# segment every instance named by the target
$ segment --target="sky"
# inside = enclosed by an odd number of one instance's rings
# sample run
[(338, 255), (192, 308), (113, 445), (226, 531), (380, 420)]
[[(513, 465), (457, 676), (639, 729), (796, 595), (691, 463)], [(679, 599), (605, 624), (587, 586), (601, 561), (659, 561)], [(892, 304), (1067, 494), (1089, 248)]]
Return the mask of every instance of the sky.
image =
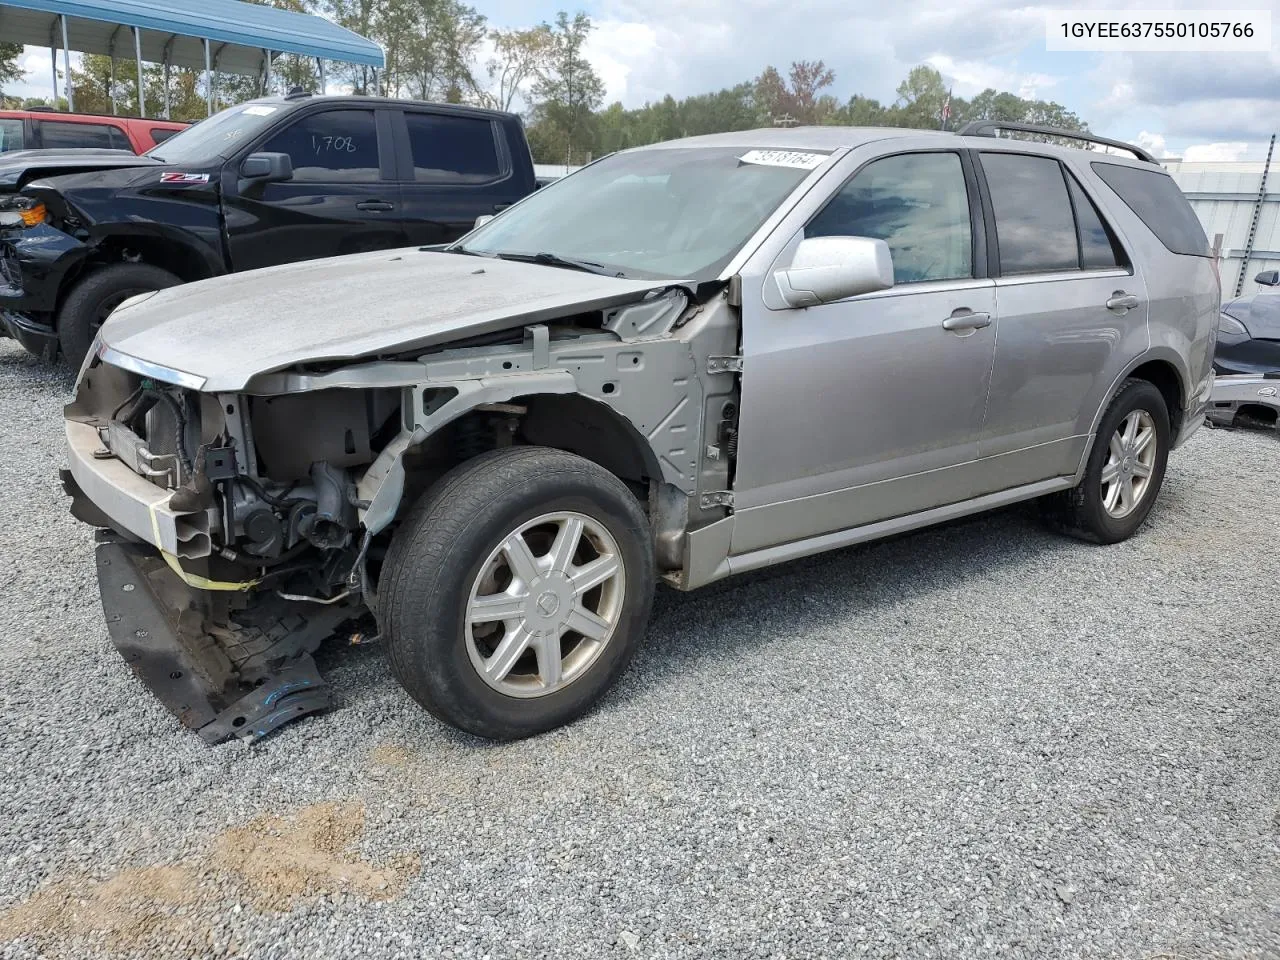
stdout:
[[(756, 77), (770, 63), (783, 71), (792, 60), (822, 60), (837, 74), (832, 92), (842, 100), (856, 93), (892, 102), (896, 87), (912, 66), (925, 62), (937, 68), (958, 95), (968, 97), (990, 87), (1065, 104), (1100, 134), (1141, 144), (1159, 155), (1195, 160), (1262, 159), (1269, 135), (1280, 127), (1280, 45), (1266, 53), (1087, 53), (1046, 51), (1045, 14), (1054, 7), (999, 0), (949, 0), (937, 5), (906, 0), (583, 0), (567, 10), (584, 9), (597, 25), (585, 51), (606, 85), (607, 99), (632, 108), (670, 93), (677, 98), (714, 90)], [(516, 27), (551, 18), (567, 4), (553, 0), (470, 0), (494, 27)], [(51, 85), (48, 49), (30, 47), (22, 61), (29, 71), (26, 83), (5, 92), (48, 97)], [(1230, 0), (1219, 4), (1164, 1), (1159, 7), (1189, 9), (1248, 8), (1270, 10), (1280, 44), (1280, 0)], [(1076, 13), (1090, 7), (1111, 10), (1152, 8), (1157, 3), (1109, 0), (1069, 4)]]

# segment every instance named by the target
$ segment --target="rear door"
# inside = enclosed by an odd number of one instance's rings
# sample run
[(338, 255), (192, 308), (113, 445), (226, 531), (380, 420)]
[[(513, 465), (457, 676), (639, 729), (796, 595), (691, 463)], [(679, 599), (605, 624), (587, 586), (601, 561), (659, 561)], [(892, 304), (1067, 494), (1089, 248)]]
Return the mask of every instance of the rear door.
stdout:
[(128, 150), (133, 153), (133, 146), (123, 131), (111, 123), (65, 119), (51, 120), (41, 119), (34, 121), (34, 131), (37, 144), (42, 149), (74, 149), (87, 148)]
[(401, 147), (400, 155), (401, 195), (404, 206), (404, 228), (410, 244), (427, 245), (451, 242), (471, 230), (478, 216), (492, 215), (521, 197), (512, 161), (500, 123), (486, 116), (404, 109), (396, 118)]
[(995, 222), (992, 243), (999, 327), (986, 416), (980, 443), (983, 493), (1075, 473), (1084, 451), (1099, 399), (1119, 375), (1127, 359), (1141, 354), (1147, 348), (1147, 290), (1117, 234), (1078, 179), (1054, 156), (983, 150), (978, 155), (989, 221)]
[(394, 180), (394, 154), (387, 112), (365, 107), (326, 107), (297, 114), (288, 124), (252, 147), (252, 152), (278, 152), (290, 155), (294, 172), (290, 181), (273, 183), (240, 180), (237, 172), (243, 155), (228, 164), (223, 175), (224, 208), (232, 269), (238, 271), (309, 259), (403, 246), (398, 186)]

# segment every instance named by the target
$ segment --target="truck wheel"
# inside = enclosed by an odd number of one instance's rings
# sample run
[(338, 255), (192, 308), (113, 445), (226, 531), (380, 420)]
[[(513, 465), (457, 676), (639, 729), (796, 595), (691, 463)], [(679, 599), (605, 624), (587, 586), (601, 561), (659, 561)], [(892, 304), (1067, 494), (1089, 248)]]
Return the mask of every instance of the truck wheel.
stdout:
[(541, 447), (515, 447), (487, 453), (455, 467), (415, 504), (395, 533), (380, 576), (379, 615), (392, 672), (414, 699), (440, 720), (471, 733), (503, 741), (527, 737), (567, 723), (585, 713), (617, 679), (630, 660), (645, 628), (653, 595), (654, 561), (649, 524), (635, 497), (621, 481), (597, 465), (576, 455)]
[(1164, 477), (1170, 445), (1171, 431), (1166, 403), (1160, 391), (1148, 381), (1132, 379), (1125, 382), (1101, 419), (1082, 481), (1077, 487), (1044, 500), (1045, 518), (1066, 533), (1103, 544), (1117, 543), (1130, 537), (1146, 519), (1158, 495)]
[(66, 297), (57, 318), (56, 329), (61, 353), (72, 366), (79, 366), (106, 318), (125, 299), (141, 293), (167, 288), (181, 283), (180, 278), (158, 267), (142, 263), (120, 263), (97, 268), (79, 280)]

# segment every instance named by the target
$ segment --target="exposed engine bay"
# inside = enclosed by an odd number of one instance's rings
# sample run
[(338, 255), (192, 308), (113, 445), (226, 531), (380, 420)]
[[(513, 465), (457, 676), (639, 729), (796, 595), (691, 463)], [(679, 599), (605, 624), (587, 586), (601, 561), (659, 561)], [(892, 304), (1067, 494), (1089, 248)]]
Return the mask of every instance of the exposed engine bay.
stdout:
[[(694, 350), (736, 350), (736, 320), (720, 295), (709, 309), (678, 291), (621, 310), (513, 331), (486, 343), (447, 348), (419, 358), (267, 375), (240, 393), (207, 392), (181, 382), (184, 376), (99, 348), (86, 364), (65, 415), (72, 469), (63, 473), (74, 516), (97, 527), (101, 596), (113, 640), (137, 673), (179, 718), (208, 741), (265, 735), (284, 722), (334, 703), (311, 657), (330, 636), (361, 644), (377, 638), (377, 581), (398, 512), (456, 465), (501, 447), (533, 443), (578, 452), (622, 477), (650, 510), (660, 567), (679, 586), (683, 535), (691, 521), (723, 517), (722, 505), (699, 506), (696, 490), (728, 488), (735, 444), (736, 378)], [(713, 334), (695, 344), (669, 335), (680, 319), (690, 326)], [(652, 383), (656, 374), (669, 391), (626, 391), (627, 383)], [(704, 443), (691, 434), (705, 417), (717, 432)]]

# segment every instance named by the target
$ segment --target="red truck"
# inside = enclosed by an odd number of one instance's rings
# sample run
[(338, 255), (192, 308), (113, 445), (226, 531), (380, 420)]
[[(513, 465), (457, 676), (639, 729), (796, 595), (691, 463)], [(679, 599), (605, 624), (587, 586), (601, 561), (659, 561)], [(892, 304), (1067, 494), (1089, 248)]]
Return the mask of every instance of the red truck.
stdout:
[(28, 149), (92, 148), (126, 150), (136, 154), (142, 154), (175, 133), (186, 128), (188, 124), (169, 120), (101, 115), (64, 113), (48, 107), (26, 110), (0, 110), (0, 153)]

